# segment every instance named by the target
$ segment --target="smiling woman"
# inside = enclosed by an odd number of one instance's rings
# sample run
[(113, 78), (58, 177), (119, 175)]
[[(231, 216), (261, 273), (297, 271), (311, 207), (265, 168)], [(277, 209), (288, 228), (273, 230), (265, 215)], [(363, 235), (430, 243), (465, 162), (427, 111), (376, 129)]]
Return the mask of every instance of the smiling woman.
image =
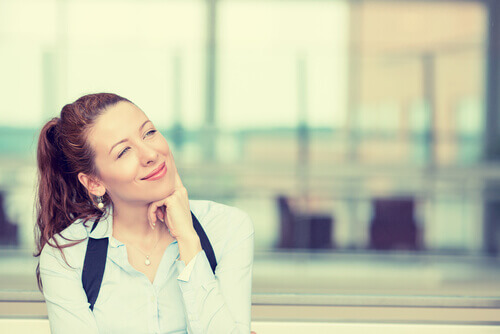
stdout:
[(190, 200), (178, 172), (168, 143), (142, 110), (128, 100), (114, 94), (101, 93), (84, 96), (63, 108), (60, 117), (53, 118), (41, 130), (38, 146), (37, 241), (39, 261), (36, 278), (45, 298), (52, 333), (250, 333), (251, 285), (254, 242), (253, 224), (246, 213), (236, 208), (206, 200)]

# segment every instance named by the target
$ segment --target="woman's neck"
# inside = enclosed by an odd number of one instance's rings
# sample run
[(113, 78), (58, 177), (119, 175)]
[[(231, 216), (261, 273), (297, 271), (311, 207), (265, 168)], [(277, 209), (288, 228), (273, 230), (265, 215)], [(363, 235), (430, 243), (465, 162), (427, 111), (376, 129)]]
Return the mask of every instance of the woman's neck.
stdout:
[(149, 206), (138, 206), (122, 205), (120, 206), (113, 206), (113, 236), (124, 243), (130, 242), (147, 245), (155, 242), (159, 236), (158, 234), (162, 235), (166, 227), (163, 222), (157, 220), (155, 229), (153, 230), (148, 220), (147, 211)]

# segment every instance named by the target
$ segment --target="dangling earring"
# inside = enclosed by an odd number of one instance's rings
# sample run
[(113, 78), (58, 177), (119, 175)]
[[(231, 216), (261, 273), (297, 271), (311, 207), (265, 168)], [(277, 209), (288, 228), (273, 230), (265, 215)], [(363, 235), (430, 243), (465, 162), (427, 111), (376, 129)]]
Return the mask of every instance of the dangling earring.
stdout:
[(101, 210), (103, 209), (104, 205), (102, 201), (102, 196), (99, 196), (97, 197), (98, 203), (97, 207)]

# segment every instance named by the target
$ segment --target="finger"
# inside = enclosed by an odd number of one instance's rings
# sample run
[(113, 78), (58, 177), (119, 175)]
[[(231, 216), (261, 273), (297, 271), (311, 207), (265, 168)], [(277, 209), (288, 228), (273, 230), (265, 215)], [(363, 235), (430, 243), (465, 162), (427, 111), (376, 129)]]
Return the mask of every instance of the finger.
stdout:
[(168, 217), (165, 217), (165, 224), (167, 228), (167, 230), (172, 237), (173, 237), (172, 230), (169, 222)]
[(159, 205), (157, 202), (152, 202), (148, 208), (147, 215), (148, 220), (153, 230), (156, 224), (156, 215), (155, 213)]
[(156, 216), (160, 221), (164, 222), (164, 216), (163, 212), (162, 207), (159, 207), (155, 212)]
[(175, 160), (173, 156), (172, 150), (169, 151), (169, 156), (172, 163), (173, 172), (176, 173), (177, 173), (177, 168), (175, 162)]
[(182, 188), (184, 187), (182, 182), (178, 173), (176, 173), (175, 176), (175, 188), (178, 189)]
[(172, 150), (170, 150), (170, 155), (173, 167), (174, 177), (174, 187), (177, 189), (183, 187), (183, 185), (178, 172), (173, 155)]

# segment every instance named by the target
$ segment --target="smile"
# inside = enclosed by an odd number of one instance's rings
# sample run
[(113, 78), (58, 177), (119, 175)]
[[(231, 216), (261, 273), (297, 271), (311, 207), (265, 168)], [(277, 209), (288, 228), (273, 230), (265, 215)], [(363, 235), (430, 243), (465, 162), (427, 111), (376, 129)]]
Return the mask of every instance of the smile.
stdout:
[(153, 181), (161, 178), (166, 174), (167, 169), (165, 163), (166, 162), (163, 162), (159, 169), (154, 171), (150, 174), (141, 180)]

